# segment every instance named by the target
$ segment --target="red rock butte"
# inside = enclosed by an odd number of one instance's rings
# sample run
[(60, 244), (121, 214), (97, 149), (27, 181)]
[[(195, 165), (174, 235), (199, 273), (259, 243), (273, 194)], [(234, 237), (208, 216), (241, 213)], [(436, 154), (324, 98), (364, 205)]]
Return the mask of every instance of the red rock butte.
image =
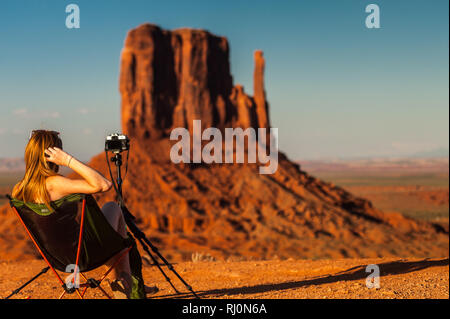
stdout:
[(246, 95), (241, 85), (234, 86), (230, 71), (229, 52), (229, 45), (226, 38), (213, 35), (204, 30), (182, 29), (171, 31), (163, 30), (154, 25), (144, 24), (128, 33), (121, 56), (120, 91), (122, 98), (122, 131), (142, 146), (160, 147), (161, 152), (150, 155), (157, 161), (169, 161), (168, 138), (171, 130), (176, 127), (184, 127), (192, 131), (193, 120), (201, 120), (204, 128), (215, 127), (223, 130), (226, 127), (238, 127), (269, 128), (268, 106), (264, 89), (264, 60), (262, 51), (255, 51), (254, 98)]
[[(193, 252), (208, 253), (217, 258), (237, 257), (270, 259), (276, 256), (283, 258), (396, 257), (437, 257), (448, 256), (449, 243), (448, 230), (432, 222), (418, 221), (393, 213), (387, 214), (373, 207), (369, 201), (355, 196), (341, 188), (312, 177), (280, 152), (278, 170), (273, 175), (260, 175), (256, 164), (174, 164), (169, 160), (170, 132), (174, 127), (185, 127), (192, 130), (192, 120), (202, 120), (202, 128), (249, 127), (270, 127), (269, 107), (264, 86), (264, 73), (265, 63), (262, 51), (255, 51), (254, 97), (247, 95), (242, 86), (233, 84), (229, 59), (229, 45), (227, 39), (202, 30), (186, 29), (168, 31), (151, 24), (144, 24), (128, 32), (122, 53), (119, 87), (122, 99), (122, 129), (132, 139), (129, 166), (123, 190), (127, 206), (136, 217), (138, 224), (167, 257), (173, 260), (190, 259)], [(1, 224), (0, 241), (1, 247), (0, 258), (17, 259), (33, 254), (22, 230), (6, 206), (1, 210), (6, 216)], [(89, 164), (108, 176), (104, 153), (93, 158)], [(101, 203), (114, 199), (114, 191), (95, 196)]]

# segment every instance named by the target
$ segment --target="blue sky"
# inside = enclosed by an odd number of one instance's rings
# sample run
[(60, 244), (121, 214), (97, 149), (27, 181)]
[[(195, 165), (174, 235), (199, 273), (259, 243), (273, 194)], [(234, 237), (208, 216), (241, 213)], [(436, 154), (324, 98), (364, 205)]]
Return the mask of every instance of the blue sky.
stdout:
[[(263, 49), (266, 60), (266, 87), (273, 126), (278, 127), (280, 148), (294, 159), (369, 156), (402, 156), (439, 148), (449, 148), (448, 1), (405, 0), (387, 1), (361, 0), (245, 1), (148, 1), (3, 0), (0, 5), (0, 157), (21, 157), (30, 131), (38, 127), (61, 131), (66, 150), (85, 160), (102, 151), (105, 134), (120, 130), (120, 97), (118, 91), (119, 57), (127, 31), (147, 21), (168, 29), (183, 27), (203, 28), (229, 39), (231, 50), (231, 63), (234, 82), (243, 84), (248, 93), (252, 94), (253, 50)], [(366, 17), (365, 6), (371, 3), (379, 4), (381, 11), (381, 29), (366, 29), (364, 22)], [(79, 4), (81, 14), (81, 28), (69, 30), (65, 26), (65, 6), (71, 3)]]

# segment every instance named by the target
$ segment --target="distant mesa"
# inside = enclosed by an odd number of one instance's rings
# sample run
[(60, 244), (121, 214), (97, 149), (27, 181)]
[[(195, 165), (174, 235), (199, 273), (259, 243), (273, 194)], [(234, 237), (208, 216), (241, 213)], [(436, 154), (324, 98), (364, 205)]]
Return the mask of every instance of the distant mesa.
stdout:
[(25, 164), (23, 158), (0, 158), (0, 171), (1, 173), (10, 172), (21, 172), (25, 171)]
[(449, 149), (447, 148), (439, 148), (435, 149), (428, 151), (419, 152), (412, 155), (411, 157), (418, 158), (428, 158), (445, 157), (449, 158)]

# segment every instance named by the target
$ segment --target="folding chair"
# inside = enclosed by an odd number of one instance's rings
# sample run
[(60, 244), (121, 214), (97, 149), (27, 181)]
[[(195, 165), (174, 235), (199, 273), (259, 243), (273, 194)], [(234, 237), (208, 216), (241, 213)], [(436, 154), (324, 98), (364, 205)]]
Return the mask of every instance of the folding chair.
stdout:
[[(50, 212), (45, 204), (25, 203), (7, 195), (11, 205), (40, 254), (53, 272), (63, 289), (59, 299), (66, 294), (71, 294), (76, 292), (79, 298), (83, 299), (88, 288), (98, 288), (107, 298), (112, 299), (109, 295), (101, 286), (102, 282), (112, 270), (126, 255), (133, 248), (137, 249), (134, 239), (130, 235), (125, 239), (112, 228), (93, 197), (85, 194), (72, 194), (50, 203), (54, 211)], [(117, 255), (114, 263), (99, 279), (87, 278), (84, 273), (95, 269), (103, 265), (109, 260)], [(67, 273), (73, 272), (72, 278), (67, 283), (62, 279), (56, 270)], [(83, 278), (85, 282), (74, 285), (78, 275)], [(139, 273), (142, 280), (142, 275), (139, 268)]]

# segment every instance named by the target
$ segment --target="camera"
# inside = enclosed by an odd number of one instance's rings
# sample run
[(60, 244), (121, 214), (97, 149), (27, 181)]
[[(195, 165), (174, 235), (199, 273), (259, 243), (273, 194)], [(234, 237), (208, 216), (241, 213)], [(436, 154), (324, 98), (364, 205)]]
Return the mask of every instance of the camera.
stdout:
[(120, 152), (129, 150), (129, 139), (126, 135), (115, 133), (107, 136), (105, 142), (105, 151), (110, 151), (114, 153), (120, 153)]

